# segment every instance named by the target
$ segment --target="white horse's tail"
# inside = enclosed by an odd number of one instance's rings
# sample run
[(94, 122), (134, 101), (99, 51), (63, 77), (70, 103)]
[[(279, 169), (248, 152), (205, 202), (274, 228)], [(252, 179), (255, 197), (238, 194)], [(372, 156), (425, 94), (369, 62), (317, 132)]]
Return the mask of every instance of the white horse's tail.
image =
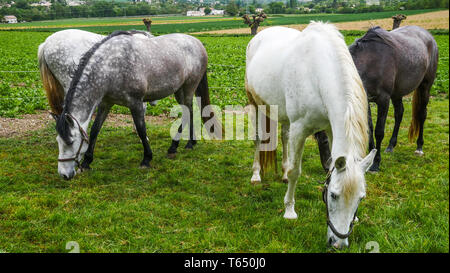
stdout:
[[(266, 131), (262, 134), (269, 137), (260, 142), (259, 159), (261, 170), (261, 174), (264, 175), (267, 170), (274, 168), (276, 174), (277, 172), (277, 134), (273, 134), (268, 132), (277, 132), (277, 121), (270, 119), (270, 107), (266, 107), (266, 111), (264, 113), (258, 113), (258, 105), (252, 95), (246, 87), (247, 91), (247, 96), (250, 104), (255, 107), (256, 132), (260, 132), (259, 127)], [(265, 126), (259, 125), (259, 114), (261, 114), (265, 119)], [(264, 149), (261, 149), (261, 145), (264, 145)], [(247, 88), (247, 82), (246, 85)]]
[(51, 109), (54, 114), (61, 114), (63, 109), (64, 95), (64, 90), (60, 82), (56, 78), (48, 66), (45, 59), (44, 52), (45, 42), (39, 46), (38, 53), (38, 59), (41, 79), (43, 84), (44, 90), (45, 88), (47, 98)]

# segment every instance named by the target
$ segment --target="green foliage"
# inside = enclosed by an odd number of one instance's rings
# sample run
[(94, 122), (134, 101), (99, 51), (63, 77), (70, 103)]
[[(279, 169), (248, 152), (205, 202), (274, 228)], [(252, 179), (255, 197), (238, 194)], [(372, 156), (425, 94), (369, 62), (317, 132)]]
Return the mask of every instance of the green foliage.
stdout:
[(239, 10), (235, 2), (234, 1), (230, 1), (226, 7), (225, 10), (226, 13), (231, 16), (236, 16), (239, 12)]

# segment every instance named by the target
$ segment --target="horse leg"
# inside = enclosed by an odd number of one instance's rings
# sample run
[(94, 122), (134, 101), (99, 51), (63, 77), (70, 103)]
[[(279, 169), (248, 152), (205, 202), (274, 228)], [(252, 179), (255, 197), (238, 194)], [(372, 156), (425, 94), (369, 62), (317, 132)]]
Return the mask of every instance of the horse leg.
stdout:
[(369, 171), (374, 172), (378, 172), (381, 160), (381, 152), (380, 152), (382, 140), (383, 140), (384, 136), (385, 125), (389, 107), (389, 98), (383, 98), (385, 99), (380, 99), (377, 103), (377, 121), (375, 129), (376, 146), (377, 152), (373, 163), (369, 170)]
[(370, 103), (368, 103), (368, 116), (369, 134), (369, 151), (373, 150), (375, 147), (374, 140), (373, 136), (374, 132), (372, 118), (371, 110), (370, 105)]
[(252, 168), (253, 174), (251, 178), (251, 183), (255, 184), (256, 183), (260, 183), (261, 181), (260, 170), (261, 172), (260, 157), (260, 141), (259, 136), (256, 136), (256, 140), (254, 141), (255, 147), (254, 161), (253, 164)]
[(420, 101), (418, 115), (420, 128), (419, 126), (419, 133), (417, 141), (417, 148), (415, 152), (415, 154), (421, 156), (424, 154), (423, 151), (423, 146), (424, 142), (423, 137), (424, 123), (426, 119), (427, 115), (427, 107), (429, 100), (430, 95), (430, 91), (432, 84), (433, 81), (428, 81), (424, 80), (419, 86), (417, 90), (419, 94)]
[(140, 164), (141, 167), (150, 167), (150, 162), (152, 159), (152, 152), (149, 144), (148, 141), (146, 130), (145, 117), (145, 110), (142, 103), (138, 103), (134, 106), (130, 108), (134, 123), (138, 134), (140, 138), (144, 148), (144, 156), (142, 161)]
[(288, 151), (289, 131), (289, 126), (291, 126), (287, 123), (281, 125), (282, 129), (281, 136), (283, 149), (282, 158), (282, 171), (283, 173), (282, 180), (284, 183), (288, 183), (288, 177), (287, 173), (288, 165)]
[[(185, 149), (193, 149), (193, 148), (197, 143), (196, 138), (195, 140), (194, 130), (193, 113), (193, 109), (192, 96), (191, 99), (186, 101), (185, 104), (189, 110), (189, 139), (186, 145), (185, 144)], [(186, 96), (189, 97), (191, 96)]]
[[(182, 122), (179, 127), (177, 133), (173, 139), (172, 140), (170, 148), (169, 146), (167, 157), (171, 159), (175, 158), (181, 137), (182, 132), (185, 125), (185, 117), (183, 112), (182, 121)], [(177, 101), (180, 105), (184, 105), (184, 93), (183, 89), (180, 89), (174, 94)]]
[(289, 219), (296, 219), (297, 217), (294, 206), (295, 206), (295, 200), (294, 198), (297, 181), (301, 173), (301, 164), (302, 154), (304, 149), (304, 145), (306, 138), (303, 134), (303, 129), (301, 125), (296, 123), (291, 124), (289, 129), (290, 133), (288, 147), (289, 150), (288, 155), (288, 161), (289, 165), (287, 173), (288, 179), (288, 188), (284, 198), (285, 210), (284, 218)]
[(325, 131), (322, 131), (315, 133), (314, 136), (318, 144), (320, 154), (320, 158), (322, 166), (326, 173), (329, 169), (329, 160), (331, 156), (329, 141), (327, 135)]
[(397, 143), (397, 138), (400, 126), (403, 116), (404, 109), (402, 101), (401, 97), (397, 99), (392, 99), (393, 106), (394, 108), (395, 124), (392, 136), (390, 140), (389, 145), (386, 149), (385, 152), (393, 152), (393, 150)]
[(85, 153), (82, 164), (81, 165), (81, 170), (87, 170), (91, 169), (90, 166), (93, 160), (93, 156), (97, 137), (105, 120), (107, 117), (110, 110), (112, 106), (111, 104), (103, 103), (101, 103), (98, 107), (96, 117), (90, 132), (89, 144), (88, 148)]
[[(143, 102), (144, 113), (146, 113), (147, 107), (147, 103), (145, 102)], [(133, 132), (137, 134), (137, 132), (134, 122), (133, 125)]]

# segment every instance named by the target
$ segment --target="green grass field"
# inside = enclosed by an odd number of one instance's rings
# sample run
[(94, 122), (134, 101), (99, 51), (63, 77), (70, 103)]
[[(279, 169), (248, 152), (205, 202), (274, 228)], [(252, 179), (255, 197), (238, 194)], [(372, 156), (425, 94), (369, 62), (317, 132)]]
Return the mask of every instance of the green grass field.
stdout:
[[(93, 171), (79, 175), (69, 182), (61, 180), (57, 173), (57, 158), (58, 150), (53, 126), (35, 133), (31, 136), (18, 138), (0, 138), (0, 235), (0, 252), (68, 252), (65, 248), (67, 241), (77, 241), (82, 252), (326, 252), (326, 222), (325, 209), (317, 182), (325, 176), (320, 164), (317, 147), (313, 139), (308, 139), (304, 155), (303, 172), (296, 190), (296, 210), (300, 218), (292, 222), (283, 218), (283, 197), (287, 186), (281, 182), (280, 174), (269, 173), (259, 186), (250, 183), (253, 148), (252, 141), (200, 141), (193, 151), (180, 149), (175, 160), (166, 159), (166, 152), (170, 143), (169, 124), (160, 126), (147, 123), (150, 142), (155, 155), (149, 170), (137, 168), (143, 153), (139, 139), (129, 128), (104, 127), (97, 142)], [(360, 205), (359, 220), (350, 239), (350, 247), (342, 252), (367, 252), (365, 245), (371, 241), (378, 242), (381, 252), (449, 252), (449, 130), (448, 99), (433, 98), (430, 103), (425, 130), (424, 158), (414, 156), (415, 145), (407, 142), (407, 128), (410, 118), (410, 101), (405, 102), (405, 114), (397, 148), (391, 156), (384, 154), (380, 173), (367, 175), (367, 197)], [(393, 115), (391, 110), (386, 132), (389, 137), (393, 126)]]

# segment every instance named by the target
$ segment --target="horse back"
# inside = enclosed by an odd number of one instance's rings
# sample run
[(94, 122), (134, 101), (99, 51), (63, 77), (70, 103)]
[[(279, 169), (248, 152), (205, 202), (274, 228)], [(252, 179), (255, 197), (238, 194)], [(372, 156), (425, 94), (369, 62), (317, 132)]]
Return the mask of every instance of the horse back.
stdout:
[(396, 42), (398, 46), (396, 50), (398, 67), (396, 83), (395, 87), (398, 94), (399, 95), (403, 96), (415, 90), (421, 83), (425, 79), (430, 81), (434, 80), (436, 74), (438, 58), (438, 49), (436, 41), (428, 31), (418, 26), (406, 26), (392, 31), (389, 33)]

